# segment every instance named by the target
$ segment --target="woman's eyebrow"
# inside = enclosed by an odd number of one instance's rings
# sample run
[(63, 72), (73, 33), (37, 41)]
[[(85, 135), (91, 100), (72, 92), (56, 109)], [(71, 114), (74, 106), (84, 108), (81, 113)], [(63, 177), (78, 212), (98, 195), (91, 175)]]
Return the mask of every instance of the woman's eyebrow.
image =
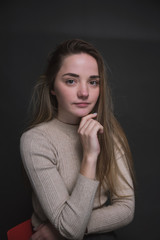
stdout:
[(91, 75), (90, 78), (92, 79), (96, 79), (101, 77), (98, 75)]
[(80, 76), (74, 73), (65, 73), (67, 74), (63, 74), (62, 76), (66, 76), (77, 77), (78, 78)]

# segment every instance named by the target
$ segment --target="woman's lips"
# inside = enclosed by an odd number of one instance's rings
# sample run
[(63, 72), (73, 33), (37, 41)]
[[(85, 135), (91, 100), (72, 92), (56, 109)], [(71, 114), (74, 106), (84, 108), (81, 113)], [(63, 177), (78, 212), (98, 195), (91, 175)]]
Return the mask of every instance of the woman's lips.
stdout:
[(81, 108), (86, 107), (91, 103), (85, 102), (80, 102), (78, 103), (74, 103), (74, 105), (76, 105), (78, 107), (83, 107)]

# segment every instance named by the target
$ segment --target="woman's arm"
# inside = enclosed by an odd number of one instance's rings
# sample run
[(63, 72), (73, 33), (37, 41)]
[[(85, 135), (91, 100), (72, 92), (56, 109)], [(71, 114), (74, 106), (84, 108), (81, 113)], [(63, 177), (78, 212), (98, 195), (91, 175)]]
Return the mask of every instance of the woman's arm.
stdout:
[[(111, 205), (102, 207), (103, 208), (93, 210), (87, 227), (87, 233), (107, 232), (115, 230), (128, 224), (133, 220), (135, 207), (135, 200), (134, 191), (119, 175), (118, 179), (118, 183), (119, 182), (121, 186), (117, 190), (118, 195), (123, 196), (125, 196), (123, 198), (116, 196), (112, 196), (112, 201)], [(132, 181), (127, 167), (126, 165), (125, 156), (121, 154), (122, 155), (118, 154), (119, 156), (117, 162), (119, 168), (121, 172), (130, 185), (133, 187)]]
[(98, 156), (100, 152), (100, 147), (98, 139), (98, 134), (103, 134), (103, 127), (100, 123), (93, 119), (94, 118), (98, 115), (95, 112), (94, 114), (90, 114), (82, 118), (82, 119), (79, 126), (78, 132), (80, 136), (82, 144), (83, 150), (83, 157), (81, 166), (80, 173), (88, 178), (93, 179), (97, 178), (96, 177), (96, 169)]
[(48, 219), (64, 237), (71, 239), (81, 239), (86, 229), (87, 224), (92, 210), (95, 194), (98, 186), (98, 182), (88, 178), (80, 174), (77, 177), (77, 181), (70, 196), (65, 184), (57, 169), (56, 157), (53, 152), (52, 147), (46, 136), (39, 131), (35, 130), (31, 132), (27, 132), (22, 136), (21, 141), (21, 154), (24, 166), (30, 181), (33, 189), (37, 196), (45, 214)]
[[(24, 166), (28, 175), (34, 191), (35, 192), (42, 207), (46, 216), (52, 225), (59, 231), (61, 235), (69, 239), (82, 239), (92, 211), (94, 200), (95, 195), (99, 182), (94, 180), (95, 176), (94, 175), (95, 170), (92, 168), (91, 155), (87, 154), (88, 150), (91, 152), (92, 144), (96, 143), (90, 136), (95, 126), (95, 121), (93, 126), (88, 133), (85, 134), (85, 138), (91, 146), (84, 151), (85, 155), (82, 161), (83, 165), (81, 169), (81, 173), (77, 176), (77, 181), (75, 185), (71, 194), (69, 195), (65, 184), (57, 169), (56, 154), (56, 148), (54, 152), (53, 147), (46, 135), (37, 128), (27, 132), (22, 136), (21, 141), (21, 153)], [(83, 126), (83, 131), (85, 126), (85, 125), (89, 119), (85, 119)], [(85, 129), (88, 129), (87, 125)], [(93, 154), (94, 161), (96, 161), (94, 157)]]

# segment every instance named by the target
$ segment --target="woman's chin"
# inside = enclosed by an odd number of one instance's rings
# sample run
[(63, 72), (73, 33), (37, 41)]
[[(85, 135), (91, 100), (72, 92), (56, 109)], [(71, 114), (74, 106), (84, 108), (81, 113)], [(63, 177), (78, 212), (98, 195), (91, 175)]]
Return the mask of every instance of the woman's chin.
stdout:
[(83, 117), (84, 117), (92, 112), (92, 109), (84, 108), (80, 108), (82, 109), (78, 109), (77, 111), (72, 111), (72, 113), (71, 113), (73, 117), (74, 118), (79, 119)]
[(80, 118), (84, 117), (89, 114), (90, 114), (90, 111), (84, 111), (75, 115)]

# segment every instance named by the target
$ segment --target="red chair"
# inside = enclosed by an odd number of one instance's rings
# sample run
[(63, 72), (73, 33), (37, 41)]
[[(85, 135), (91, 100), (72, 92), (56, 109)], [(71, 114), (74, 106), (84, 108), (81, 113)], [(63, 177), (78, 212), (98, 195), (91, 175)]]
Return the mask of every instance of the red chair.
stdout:
[(32, 230), (31, 220), (29, 220), (31, 219), (27, 220), (24, 222), (17, 225), (9, 230), (8, 230), (7, 234), (8, 240), (29, 240), (29, 239), (33, 233)]

